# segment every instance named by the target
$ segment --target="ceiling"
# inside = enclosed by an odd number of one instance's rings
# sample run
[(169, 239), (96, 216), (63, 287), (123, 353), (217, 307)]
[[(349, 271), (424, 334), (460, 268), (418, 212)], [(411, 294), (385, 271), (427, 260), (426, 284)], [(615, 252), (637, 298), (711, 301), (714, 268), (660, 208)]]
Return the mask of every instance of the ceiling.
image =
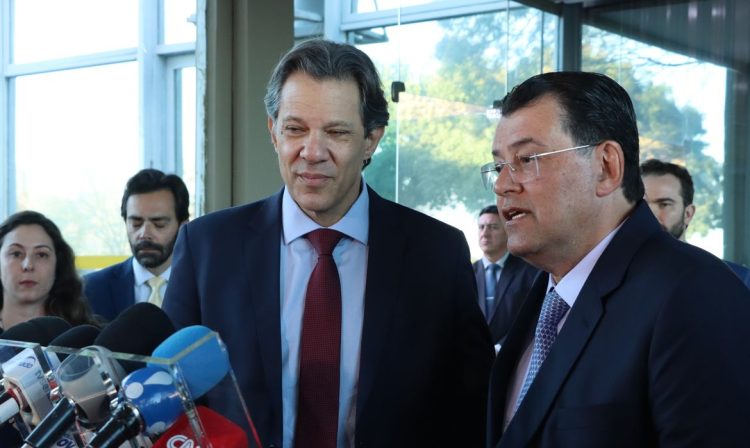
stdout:
[(738, 70), (747, 72), (750, 64), (750, 1), (746, 0), (518, 0), (524, 3), (559, 14), (565, 8), (582, 8), (585, 23), (591, 25), (676, 52)]

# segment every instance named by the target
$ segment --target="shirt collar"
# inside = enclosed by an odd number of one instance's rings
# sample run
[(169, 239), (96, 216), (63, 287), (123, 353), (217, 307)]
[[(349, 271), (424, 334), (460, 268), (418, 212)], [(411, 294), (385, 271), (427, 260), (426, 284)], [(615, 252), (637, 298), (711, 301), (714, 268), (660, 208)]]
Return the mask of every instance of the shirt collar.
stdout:
[[(136, 285), (141, 285), (145, 284), (148, 280), (155, 276), (138, 262), (135, 257), (132, 257), (132, 264), (134, 275)], [(159, 275), (168, 282), (171, 272), (171, 264), (164, 272)]]
[[(504, 255), (496, 262), (494, 264), (497, 264), (502, 269), (504, 266), (509, 256), (509, 252), (507, 250)], [(482, 257), (483, 266), (485, 270), (493, 263), (485, 256)]]
[(597, 244), (575, 267), (562, 278), (559, 283), (555, 284), (551, 274), (548, 277), (548, 281), (547, 292), (553, 287), (560, 297), (571, 307), (573, 306), (588, 277), (591, 273), (601, 255), (608, 246), (625, 221), (622, 222)]
[[(355, 240), (367, 245), (369, 230), (369, 197), (364, 179), (361, 182), (362, 187), (358, 197), (343, 217), (329, 228), (338, 231)], [(282, 232), (284, 244), (288, 244), (312, 231), (322, 227), (305, 214), (294, 200), (285, 186), (282, 201)]]

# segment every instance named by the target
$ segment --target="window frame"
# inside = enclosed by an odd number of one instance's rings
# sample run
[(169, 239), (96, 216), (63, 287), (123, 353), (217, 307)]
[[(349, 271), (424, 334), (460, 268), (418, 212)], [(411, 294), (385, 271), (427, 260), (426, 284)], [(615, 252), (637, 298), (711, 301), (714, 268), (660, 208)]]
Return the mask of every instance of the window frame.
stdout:
[[(128, 62), (137, 62), (139, 67), (139, 126), (141, 134), (139, 141), (139, 166), (152, 167), (172, 172), (180, 165), (176, 158), (180, 156), (173, 139), (167, 137), (169, 132), (174, 132), (179, 117), (174, 116), (176, 109), (173, 104), (175, 93), (166, 89), (175, 87), (173, 80), (174, 71), (187, 66), (198, 66), (196, 59), (196, 43), (163, 44), (163, 1), (139, 0), (139, 41), (137, 47), (20, 64), (10, 63), (13, 44), (13, 0), (0, 0), (0, 113), (0, 134), (7, 137), (0, 139), (0, 178), (4, 179), (0, 184), (0, 221), (16, 211), (15, 152), (15, 81), (18, 77), (52, 72)], [(196, 0), (196, 17), (205, 17), (205, 0)], [(203, 184), (196, 182), (196, 197), (203, 197)], [(202, 202), (195, 201), (195, 215), (203, 212)], [(196, 140), (197, 152), (203, 154), (203, 140)], [(196, 120), (196, 133), (200, 136), (203, 122)], [(203, 26), (205, 21), (197, 21), (196, 26)], [(201, 38), (201, 32), (198, 28), (197, 39)]]

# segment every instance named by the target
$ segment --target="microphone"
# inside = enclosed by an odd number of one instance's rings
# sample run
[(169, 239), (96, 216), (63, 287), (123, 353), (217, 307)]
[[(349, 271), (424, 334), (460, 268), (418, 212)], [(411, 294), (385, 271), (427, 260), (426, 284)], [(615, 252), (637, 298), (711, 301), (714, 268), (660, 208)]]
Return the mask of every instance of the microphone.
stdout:
[[(134, 371), (129, 377), (123, 380), (121, 390), (126, 400), (121, 402), (113, 413), (112, 418), (104, 425), (90, 442), (90, 446), (98, 448), (107, 448), (116, 447), (143, 432), (150, 436), (158, 435), (174, 422), (182, 412), (181, 395), (171, 375), (162, 364), (150, 363), (146, 368)], [(196, 400), (214, 387), (226, 376), (230, 368), (228, 356), (226, 352), (213, 331), (203, 326), (193, 326), (181, 329), (168, 338), (154, 350), (154, 357), (172, 358), (173, 356), (182, 355), (176, 364), (191, 397)], [(186, 352), (189, 347), (194, 349)], [(201, 342), (197, 347), (192, 347)]]
[[(169, 359), (181, 355), (176, 364), (178, 365), (189, 391), (194, 399), (203, 395), (215, 386), (228, 373), (230, 366), (228, 354), (223, 344), (212, 330), (202, 325), (196, 325), (183, 328), (169, 337), (153, 351), (153, 357)], [(150, 366), (166, 369), (163, 364), (149, 363)], [(194, 348), (190, 352), (184, 353), (188, 348)], [(199, 342), (203, 343), (195, 347), (190, 347)]]
[(52, 387), (50, 383), (51, 376), (50, 372), (60, 364), (55, 355), (38, 357), (33, 348), (27, 348), (2, 365), (3, 379), (9, 399), (3, 403), (3, 409), (7, 411), (16, 410), (12, 415), (3, 414), (0, 418), (0, 424), (2, 424), (21, 411), (28, 416), (27, 420), (33, 425), (38, 423), (52, 408), (52, 401), (50, 395)]
[(70, 328), (51, 340), (47, 345), (49, 347), (60, 347), (74, 349), (80, 349), (89, 345), (93, 345), (101, 330), (95, 326), (87, 324), (83, 324)]
[[(31, 349), (25, 349), (4, 365), (3, 376), (8, 390), (0, 395), (0, 425), (17, 416), (25, 417), (26, 423), (33, 425), (39, 423), (44, 416), (52, 409), (54, 399), (51, 395), (51, 391), (57, 386), (53, 377), (49, 374), (51, 370), (59, 365), (61, 356), (51, 351), (45, 351), (48, 367), (43, 366), (41, 362), (37, 362), (37, 353)], [(92, 325), (83, 325), (70, 328), (51, 340), (51, 345), (73, 348), (79, 348), (91, 344), (100, 330)], [(51, 329), (47, 328), (42, 332), (43, 338), (48, 339), (50, 335), (64, 327), (56, 320), (44, 320), (56, 328)], [(22, 423), (18, 422), (15, 429), (27, 434), (29, 429), (19, 427)], [(29, 327), (21, 326), (21, 330), (25, 333)], [(9, 434), (11, 429), (4, 429), (4, 434)]]
[[(212, 446), (218, 447), (249, 448), (248, 441), (246, 435), (240, 427), (211, 409), (198, 405), (196, 409), (196, 413), (202, 425), (205, 438)], [(177, 420), (154, 444), (152, 448), (164, 448), (209, 446), (203, 444), (203, 440), (196, 438), (187, 416), (183, 414)]]
[(122, 380), (121, 391), (126, 401), (121, 402), (113, 412), (110, 420), (104, 424), (90, 441), (89, 446), (98, 448), (111, 447), (117, 447), (142, 433), (152, 437), (162, 433), (177, 420), (183, 411), (181, 396), (171, 375), (163, 369), (151, 367), (147, 367), (135, 371)]
[(99, 335), (95, 340), (94, 345), (104, 346), (113, 352), (149, 356), (155, 348), (175, 332), (174, 326), (168, 316), (158, 307), (150, 303), (142, 302), (131, 306), (121, 313), (117, 317), (101, 330)]
[[(0, 397), (2, 410), (0, 414), (0, 424), (3, 424), (22, 411), (26, 421), (33, 425), (38, 423), (52, 408), (51, 390), (54, 386), (52, 379), (51, 371), (61, 363), (54, 353), (47, 352), (39, 359), (39, 349), (26, 348), (3, 364), (3, 383), (8, 393)], [(3, 336), (19, 341), (33, 342), (45, 345), (57, 339), (67, 342), (65, 335), (73, 330), (67, 322), (59, 317), (49, 316), (42, 316), (16, 325), (7, 330)], [(12, 346), (4, 348), (15, 350)]]
[[(148, 302), (140, 302), (128, 308), (102, 329), (94, 344), (108, 348), (111, 352), (145, 356), (149, 356), (155, 348), (176, 331), (171, 319), (158, 307)], [(135, 361), (129, 361), (120, 359), (119, 362), (126, 372), (131, 372), (143, 366), (143, 364)], [(136, 328), (138, 332), (137, 336), (133, 334)]]
[(47, 346), (53, 339), (71, 328), (70, 324), (62, 318), (54, 316), (42, 316), (31, 319), (8, 328), (2, 335), (2, 339), (11, 340), (22, 342), (36, 343), (42, 346)]
[[(52, 339), (71, 328), (70, 324), (62, 318), (51, 316), (42, 316), (20, 323), (9, 328), (2, 333), (2, 339), (10, 341), (30, 343), (34, 343), (43, 346), (47, 346)], [(18, 346), (2, 346), (0, 349), (0, 361), (4, 362), (13, 357), (18, 353)]]
[[(82, 426), (92, 428), (97, 426), (109, 418), (112, 404), (117, 402), (117, 387), (126, 375), (126, 369), (135, 370), (141, 363), (123, 361), (115, 362), (112, 356), (112, 352), (142, 355), (147, 355), (166, 338), (175, 332), (171, 321), (161, 309), (150, 303), (138, 303), (124, 311), (100, 332), (94, 341), (95, 345), (85, 348), (86, 351), (99, 351), (102, 356), (91, 357), (86, 353), (69, 356), (57, 370), (57, 378), (63, 397), (53, 409), (26, 438), (24, 447), (51, 447), (78, 420)], [(138, 336), (134, 337), (133, 330), (138, 328)]]
[(95, 340), (100, 333), (100, 329), (94, 325), (83, 324), (74, 327), (64, 332), (55, 338), (51, 340), (47, 347), (47, 353), (56, 355), (61, 362), (68, 358), (68, 353), (54, 350), (58, 348), (73, 349), (78, 350), (93, 344)]
[(82, 427), (94, 427), (109, 417), (110, 402), (116, 399), (117, 392), (115, 387), (126, 374), (120, 365), (112, 360), (110, 351), (101, 346), (90, 346), (82, 349), (83, 354), (76, 354), (68, 357), (61, 363), (56, 372), (61, 399), (25, 439), (24, 447), (44, 448), (54, 446), (60, 438), (64, 436), (78, 420)]

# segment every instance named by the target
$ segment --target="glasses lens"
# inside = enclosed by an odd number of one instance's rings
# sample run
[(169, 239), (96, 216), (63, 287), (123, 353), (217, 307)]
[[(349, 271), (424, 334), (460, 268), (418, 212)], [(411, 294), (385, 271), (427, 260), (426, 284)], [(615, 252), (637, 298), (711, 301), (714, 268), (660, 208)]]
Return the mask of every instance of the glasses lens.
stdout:
[(494, 186), (496, 181), (498, 177), (498, 173), (494, 162), (486, 164), (481, 167), (481, 171), (482, 181), (485, 188), (490, 191), (494, 191)]

